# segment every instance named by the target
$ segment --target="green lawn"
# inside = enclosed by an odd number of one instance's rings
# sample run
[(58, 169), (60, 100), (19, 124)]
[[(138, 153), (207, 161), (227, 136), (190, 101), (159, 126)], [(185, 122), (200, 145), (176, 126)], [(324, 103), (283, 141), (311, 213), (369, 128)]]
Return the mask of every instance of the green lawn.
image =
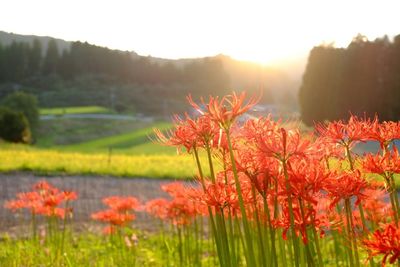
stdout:
[(56, 146), (53, 148), (64, 151), (89, 152), (108, 152), (111, 148), (113, 152), (128, 154), (176, 154), (174, 148), (170, 148), (155, 144), (151, 140), (153, 135), (153, 129), (156, 128), (161, 130), (165, 130), (171, 127), (171, 123), (159, 122), (143, 128), (133, 130), (126, 133), (118, 134), (107, 137), (94, 139), (95, 140), (68, 145), (60, 146)]
[(55, 108), (41, 108), (40, 111), (40, 115), (56, 115), (75, 114), (110, 114), (114, 113), (114, 112), (107, 108), (99, 106), (77, 106), (79, 107), (75, 107)]

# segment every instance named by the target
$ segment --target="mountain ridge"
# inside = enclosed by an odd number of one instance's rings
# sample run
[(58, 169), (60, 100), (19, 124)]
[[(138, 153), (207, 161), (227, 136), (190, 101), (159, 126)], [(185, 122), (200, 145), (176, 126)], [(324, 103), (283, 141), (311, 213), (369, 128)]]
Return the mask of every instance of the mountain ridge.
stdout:
[[(272, 93), (274, 100), (286, 97), (288, 91), (294, 97), (300, 86), (302, 73), (304, 70), (306, 59), (301, 59), (296, 62), (290, 62), (279, 67), (271, 66), (243, 60), (239, 60), (224, 54), (219, 54), (214, 56), (172, 59), (140, 55), (133, 51), (125, 51), (117, 49), (109, 49), (123, 53), (129, 52), (132, 58), (136, 58), (147, 57), (152, 63), (161, 64), (173, 64), (176, 66), (183, 66), (189, 63), (210, 59), (219, 59), (230, 78), (232, 88), (242, 90), (249, 88), (268, 88)], [(32, 44), (36, 38), (41, 42), (44, 56), (48, 44), (51, 39), (55, 40), (61, 54), (63, 50), (68, 50), (74, 42), (48, 36), (25, 35), (0, 31), (0, 44), (5, 46), (10, 45), (13, 41), (20, 42), (26, 42)]]

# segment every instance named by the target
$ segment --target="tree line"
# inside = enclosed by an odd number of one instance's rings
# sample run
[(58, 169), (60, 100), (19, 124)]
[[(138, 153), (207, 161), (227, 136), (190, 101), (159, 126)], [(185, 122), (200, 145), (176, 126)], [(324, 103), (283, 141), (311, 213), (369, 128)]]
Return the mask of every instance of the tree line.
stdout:
[(139, 56), (130, 52), (118, 51), (81, 42), (72, 42), (69, 49), (60, 51), (54, 39), (50, 40), (44, 52), (40, 41), (36, 39), (31, 44), (23, 42), (14, 42), (6, 46), (0, 45), (0, 98), (15, 90), (8, 84), (18, 84), (23, 90), (36, 95), (40, 106), (63, 105), (98, 105), (109, 106), (111, 101), (117, 108), (124, 109), (130, 106), (136, 106), (136, 109), (147, 108), (151, 105), (152, 112), (160, 113), (166, 100), (168, 107), (177, 105), (168, 105), (169, 102), (174, 103), (178, 100), (184, 102), (184, 97), (190, 93), (195, 96), (206, 95), (217, 92), (224, 94), (229, 87), (229, 77), (225, 71), (222, 62), (216, 58), (206, 58), (199, 60), (193, 60), (178, 64), (174, 64), (170, 61), (157, 60), (150, 57)]
[(372, 117), (376, 115), (383, 120), (400, 120), (400, 34), (391, 40), (386, 36), (369, 42), (363, 35), (357, 35), (347, 48), (336, 48), (330, 45), (324, 45), (315, 47), (311, 50), (299, 94), (299, 102), (303, 121), (311, 126), (314, 122), (320, 122), (326, 120), (346, 119), (352, 114), (361, 116)]

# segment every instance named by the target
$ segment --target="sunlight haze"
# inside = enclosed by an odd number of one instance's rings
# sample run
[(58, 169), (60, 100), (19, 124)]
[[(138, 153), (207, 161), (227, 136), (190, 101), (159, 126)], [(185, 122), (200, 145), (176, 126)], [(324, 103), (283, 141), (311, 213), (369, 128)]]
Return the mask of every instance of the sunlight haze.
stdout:
[(0, 19), (1, 30), (14, 33), (50, 36), (71, 41), (86, 41), (90, 43), (115, 49), (134, 51), (141, 55), (150, 55), (154, 57), (173, 58), (182, 58), (212, 56), (222, 53), (240, 59), (270, 64), (306, 56), (311, 48), (322, 43), (334, 43), (338, 46), (347, 46), (354, 36), (360, 33), (372, 40), (385, 34), (391, 36), (397, 34), (400, 18), (397, 14), (400, 6), (397, 1), (246, 1), (182, 1), (175, 0), (165, 1), (148, 0), (144, 1), (124, 1), (120, 0), (108, 1), (28, 1), (14, 0), (3, 2)]

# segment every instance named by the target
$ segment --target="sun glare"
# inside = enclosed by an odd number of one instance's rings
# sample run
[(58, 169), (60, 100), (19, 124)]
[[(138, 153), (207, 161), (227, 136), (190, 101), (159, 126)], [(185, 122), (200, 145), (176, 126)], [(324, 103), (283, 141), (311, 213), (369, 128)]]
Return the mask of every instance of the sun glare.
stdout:
[[(151, 55), (156, 57), (173, 58), (203, 57), (224, 54), (237, 58), (268, 64), (307, 54), (313, 46), (323, 43), (334, 43), (338, 46), (346, 46), (356, 34), (361, 33), (373, 39), (380, 36), (398, 34), (399, 18), (396, 13), (400, 4), (391, 0), (382, 2), (363, 0), (326, 2), (313, 0), (295, 1), (284, 0), (278, 1), (219, 1), (205, 0), (200, 2), (175, 0), (165, 1), (152, 0), (135, 2), (119, 0), (109, 1), (82, 1), (72, 0), (59, 7), (49, 0), (43, 0), (38, 4), (32, 1), (16, 0), (2, 4), (3, 13), (0, 17), (1, 30), (23, 34), (45, 35), (72, 41), (78, 40), (115, 49), (134, 51), (142, 55)], [(19, 14), (22, 19), (15, 19), (15, 14)]]

